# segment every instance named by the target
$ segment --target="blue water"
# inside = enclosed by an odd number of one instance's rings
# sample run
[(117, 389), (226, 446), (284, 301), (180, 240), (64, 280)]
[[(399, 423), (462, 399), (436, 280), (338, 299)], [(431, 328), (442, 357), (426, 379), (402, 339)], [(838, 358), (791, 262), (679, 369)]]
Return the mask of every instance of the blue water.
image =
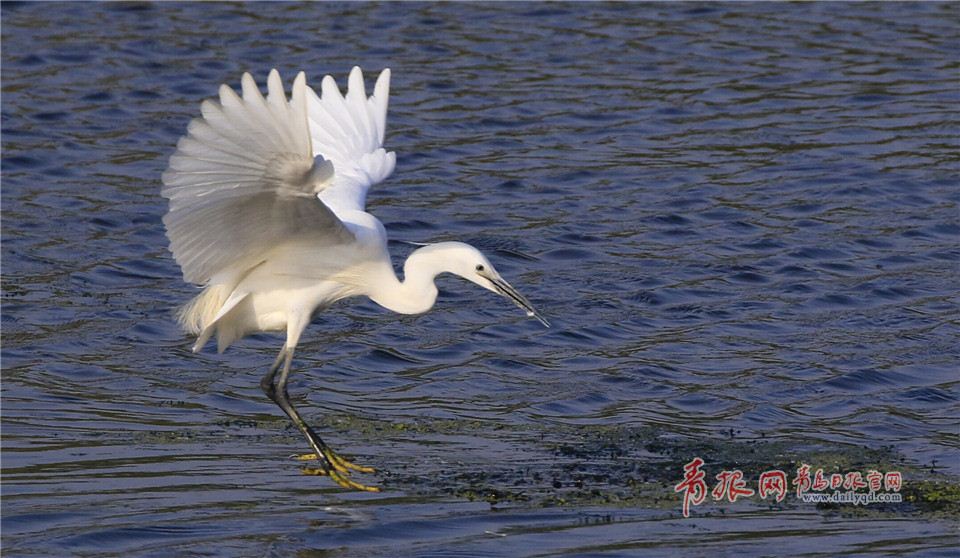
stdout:
[[(803, 505), (774, 511), (755, 506), (679, 519), (679, 499), (664, 506), (510, 504), (505, 508), (463, 496), (482, 473), (492, 487), (523, 476), (531, 494), (546, 495), (564, 462), (551, 443), (589, 444), (596, 429), (651, 429), (679, 440), (766, 440), (793, 447), (888, 448), (905, 462), (943, 476), (960, 474), (958, 300), (960, 237), (958, 129), (960, 22), (957, 3), (861, 4), (93, 4), (4, 4), (2, 9), (3, 549), (7, 556), (626, 555), (766, 554), (774, 547), (796, 555), (946, 555), (956, 542), (954, 524), (913, 517), (840, 518)], [(257, 384), (283, 340), (274, 334), (251, 337), (222, 354), (192, 354), (171, 313), (194, 294), (166, 249), (159, 176), (200, 101), (249, 70), (261, 81), (273, 66), (288, 80), (302, 68), (313, 85), (329, 72), (343, 84), (351, 66), (393, 70), (387, 146), (398, 153), (396, 173), (370, 193), (369, 206), (396, 240), (427, 242), (456, 239), (474, 243), (554, 324), (546, 330), (505, 301), (454, 278), (441, 278), (438, 306), (420, 317), (390, 315), (366, 300), (342, 303), (317, 318), (302, 340), (290, 389), (300, 408), (335, 448), (385, 472), (363, 480), (383, 484), (382, 494), (348, 494), (322, 478), (303, 476), (287, 455), (304, 450), (300, 439)], [(391, 245), (399, 264), (411, 247)]]

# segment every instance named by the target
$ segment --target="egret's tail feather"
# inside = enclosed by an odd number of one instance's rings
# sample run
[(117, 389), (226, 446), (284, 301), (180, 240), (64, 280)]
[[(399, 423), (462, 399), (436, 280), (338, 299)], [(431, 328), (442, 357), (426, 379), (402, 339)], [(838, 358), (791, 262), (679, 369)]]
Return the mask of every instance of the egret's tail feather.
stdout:
[(215, 324), (211, 324), (211, 325), (205, 328), (199, 335), (197, 339), (192, 348), (193, 353), (199, 352), (202, 348), (207, 342), (213, 334), (216, 328)]
[(192, 334), (200, 334), (205, 328), (211, 324), (232, 290), (226, 285), (209, 285), (198, 295), (178, 310), (177, 317), (178, 322), (185, 332)]
[(178, 310), (177, 317), (178, 322), (185, 332), (200, 336), (193, 348), (194, 352), (198, 351), (212, 335), (216, 318), (231, 292), (228, 285), (208, 285), (202, 292)]
[[(225, 323), (219, 322), (216, 327), (217, 331), (217, 347), (218, 353), (222, 353), (232, 344), (244, 336), (246, 332), (241, 329), (234, 323)], [(212, 332), (213, 327), (209, 328)]]

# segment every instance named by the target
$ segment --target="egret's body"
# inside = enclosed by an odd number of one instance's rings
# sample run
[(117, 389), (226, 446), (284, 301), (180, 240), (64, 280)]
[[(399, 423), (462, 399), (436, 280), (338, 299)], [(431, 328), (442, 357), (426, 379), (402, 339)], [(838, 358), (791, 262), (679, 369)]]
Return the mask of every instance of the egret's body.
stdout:
[(359, 68), (352, 69), (347, 96), (342, 96), (330, 75), (322, 81), (322, 98), (307, 86), (302, 71), (296, 78), (289, 101), (275, 69), (268, 78), (268, 95), (265, 99), (248, 73), (242, 78), (242, 98), (227, 86), (220, 86), (220, 102), (206, 101), (200, 106), (204, 117), (192, 121), (164, 175), (163, 195), (170, 199), (170, 210), (164, 219), (174, 256), (183, 269), (185, 280), (205, 286), (203, 291), (180, 311), (180, 322), (188, 332), (198, 335), (193, 351), (198, 351), (216, 334), (220, 352), (247, 334), (263, 331), (286, 331), (286, 342), (260, 385), (304, 433), (320, 464), (319, 473), (330, 475), (340, 486), (373, 490), (348, 478), (349, 469), (371, 473), (372, 469), (352, 464), (333, 452), (299, 416), (287, 397), (286, 384), (295, 347), (314, 314), (340, 299), (365, 295), (383, 307), (406, 315), (429, 311), (437, 298), (436, 275), (450, 272), (505, 296), (545, 323), (529, 303), (502, 279), (484, 255), (469, 245), (450, 241), (415, 249), (405, 263), (402, 281), (395, 275), (387, 249), (387, 234), (379, 220), (365, 211), (366, 190), (392, 173), (396, 156), (383, 150), (389, 83), (389, 69), (380, 74), (372, 96), (367, 98)]

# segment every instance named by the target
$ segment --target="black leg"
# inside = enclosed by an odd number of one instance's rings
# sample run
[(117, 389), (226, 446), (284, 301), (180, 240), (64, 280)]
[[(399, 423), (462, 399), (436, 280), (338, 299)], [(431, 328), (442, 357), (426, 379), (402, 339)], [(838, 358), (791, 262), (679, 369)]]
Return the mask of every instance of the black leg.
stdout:
[(274, 380), (281, 363), (282, 363), (286, 353), (286, 348), (282, 348), (273, 364), (268, 371), (266, 375), (261, 379), (260, 384), (262, 390), (272, 401), (276, 402)]
[[(279, 406), (304, 435), (314, 452), (312, 457), (320, 461), (320, 469), (309, 471), (314, 474), (328, 475), (338, 484), (346, 488), (370, 491), (378, 491), (379, 489), (358, 483), (348, 478), (349, 469), (365, 472), (373, 472), (372, 468), (359, 466), (347, 461), (331, 450), (315, 432), (301, 417), (290, 401), (287, 389), (287, 382), (291, 367), (294, 350), (283, 347), (273, 364), (261, 381), (261, 387), (265, 394)], [(279, 378), (275, 379), (279, 370)]]
[[(287, 389), (287, 383), (294, 351), (283, 348), (268, 372), (261, 380), (261, 388), (269, 398), (277, 404), (306, 437), (311, 447), (315, 452), (325, 469), (333, 468), (325, 457), (327, 446), (322, 440), (300, 416), (290, 401)], [(281, 376), (276, 381), (276, 377), (279, 371)]]

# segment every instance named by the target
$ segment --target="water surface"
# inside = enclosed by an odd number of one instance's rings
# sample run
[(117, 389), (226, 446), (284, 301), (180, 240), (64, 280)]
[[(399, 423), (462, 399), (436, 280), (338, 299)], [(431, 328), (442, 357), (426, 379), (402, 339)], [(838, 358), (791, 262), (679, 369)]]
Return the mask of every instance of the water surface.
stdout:
[[(701, 443), (775, 443), (801, 460), (809, 451), (885, 451), (895, 465), (943, 479), (958, 473), (958, 299), (960, 222), (957, 148), (960, 41), (956, 3), (812, 4), (137, 4), (4, 4), (2, 97), (3, 431), (3, 548), (8, 556), (623, 555), (764, 555), (772, 548), (799, 555), (947, 555), (956, 541), (955, 520), (903, 513), (863, 517), (798, 505), (703, 506), (689, 519), (679, 518), (679, 500), (627, 499), (636, 485), (676, 482)], [(171, 315), (194, 294), (165, 247), (159, 177), (187, 123), (221, 82), (236, 86), (244, 70), (262, 79), (275, 66), (288, 81), (302, 68), (314, 85), (328, 72), (342, 82), (352, 65), (393, 71), (387, 145), (399, 155), (395, 175), (372, 191), (368, 203), (397, 241), (466, 240), (484, 249), (501, 272), (546, 314), (555, 327), (546, 330), (507, 303), (454, 278), (441, 278), (437, 308), (421, 317), (390, 315), (366, 300), (339, 304), (315, 320), (300, 345), (291, 390), (303, 412), (336, 448), (380, 469), (381, 494), (346, 493), (325, 479), (303, 476), (287, 456), (303, 449), (300, 437), (257, 386), (283, 340), (274, 334), (250, 337), (223, 354), (193, 354)], [(664, 464), (660, 478), (630, 471)], [(399, 263), (412, 248), (397, 242), (391, 247)]]

